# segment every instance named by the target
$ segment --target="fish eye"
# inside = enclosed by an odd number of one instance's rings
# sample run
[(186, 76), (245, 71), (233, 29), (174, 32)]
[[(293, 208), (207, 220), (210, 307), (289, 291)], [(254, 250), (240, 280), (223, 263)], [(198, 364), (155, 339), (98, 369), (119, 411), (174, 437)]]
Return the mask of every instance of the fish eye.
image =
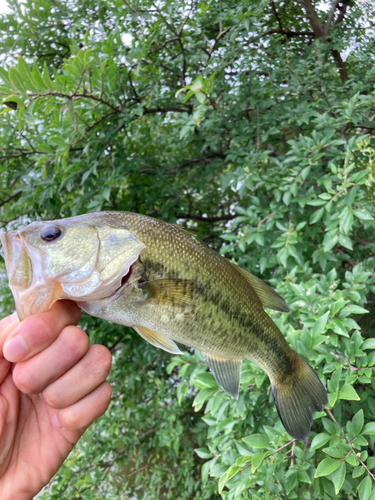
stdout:
[(42, 240), (48, 242), (52, 241), (58, 238), (61, 234), (62, 233), (60, 228), (59, 228), (55, 226), (51, 225), (43, 228), (40, 234)]

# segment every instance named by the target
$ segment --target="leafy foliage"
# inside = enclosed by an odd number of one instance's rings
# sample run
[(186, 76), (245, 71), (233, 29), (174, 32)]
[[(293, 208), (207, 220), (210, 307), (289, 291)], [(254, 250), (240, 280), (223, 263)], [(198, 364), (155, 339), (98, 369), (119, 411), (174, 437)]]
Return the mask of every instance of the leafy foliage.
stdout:
[[(198, 352), (172, 357), (147, 345), (129, 330), (84, 316), (82, 323), (92, 340), (112, 347), (114, 365), (111, 377), (115, 393), (108, 413), (85, 434), (42, 498), (92, 498), (97, 490), (102, 498), (257, 499), (375, 499), (375, 428), (374, 251), (374, 76), (374, 8), (371, 2), (335, 1), (326, 6), (316, 1), (242, 1), (102, 0), (98, 2), (34, 0), (21, 4), (10, 0), (11, 13), (0, 16), (3, 62), (0, 91), (4, 104), (1, 119), (0, 209), (2, 225), (12, 227), (36, 218), (54, 218), (99, 210), (130, 210), (184, 224), (212, 246), (275, 287), (290, 305), (290, 314), (271, 314), (292, 347), (304, 356), (327, 385), (329, 406), (316, 417), (308, 442), (291, 441), (278, 421), (265, 373), (249, 362), (244, 362), (239, 400), (235, 401), (219, 390)], [(4, 314), (12, 306), (4, 283), (1, 290)]]

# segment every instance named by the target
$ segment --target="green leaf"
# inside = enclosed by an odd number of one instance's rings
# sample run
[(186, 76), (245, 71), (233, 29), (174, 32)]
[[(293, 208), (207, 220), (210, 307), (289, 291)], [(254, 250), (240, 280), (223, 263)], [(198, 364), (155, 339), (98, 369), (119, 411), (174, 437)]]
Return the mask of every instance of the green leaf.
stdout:
[(22, 78), (18, 71), (14, 68), (10, 68), (9, 73), (9, 77), (11, 82), (15, 89), (17, 89), (22, 95), (26, 96), (26, 89), (23, 83)]
[(34, 64), (33, 62), (33, 66), (32, 77), (34, 82), (36, 86), (39, 91), (44, 91), (46, 88), (45, 84), (43, 80), (38, 67), (35, 62)]
[(22, 79), (22, 81), (27, 90), (36, 91), (37, 91), (37, 88), (32, 80), (31, 73), (29, 67), (25, 61), (21, 56), (18, 56), (17, 65), (17, 69)]
[(193, 405), (196, 412), (200, 410), (205, 402), (215, 391), (211, 389), (205, 389), (200, 391), (199, 391), (194, 400)]
[(313, 450), (317, 449), (323, 446), (331, 439), (331, 435), (326, 433), (319, 433), (321, 434), (317, 434), (313, 439), (311, 443), (310, 449)]
[(363, 427), (364, 423), (364, 414), (363, 409), (361, 409), (353, 416), (352, 421), (352, 422), (356, 435), (358, 435), (361, 431)]
[(365, 340), (361, 346), (362, 351), (363, 350), (370, 349), (375, 349), (375, 338), (369, 338)]
[(319, 464), (314, 477), (319, 477), (326, 476), (330, 474), (339, 468), (342, 462), (339, 460), (329, 458), (325, 458)]
[(233, 466), (232, 466), (221, 476), (219, 480), (219, 484), (218, 489), (219, 489), (219, 493), (221, 493), (226, 483), (239, 472), (240, 468), (241, 467)]
[(338, 243), (342, 245), (344, 247), (350, 250), (353, 250), (353, 248), (351, 240), (349, 237), (341, 233), (340, 233), (338, 237)]
[(193, 382), (196, 387), (200, 389), (215, 388), (216, 390), (218, 389), (218, 385), (213, 376), (212, 373), (206, 372), (204, 372), (193, 376)]
[(345, 462), (341, 462), (340, 466), (337, 469), (337, 470), (332, 473), (331, 479), (334, 485), (336, 495), (339, 495), (338, 494), (341, 489), (345, 479), (346, 471), (346, 466)]
[(326, 313), (320, 317), (318, 319), (315, 323), (313, 327), (312, 333), (313, 337), (315, 337), (321, 334), (322, 334), (325, 329), (329, 315), (331, 313), (328, 312)]
[(372, 484), (371, 480), (369, 476), (366, 476), (361, 482), (358, 487), (357, 489), (359, 497), (359, 500), (368, 500), (370, 496), (372, 488)]
[(44, 83), (48, 90), (52, 91), (54, 90), (54, 85), (50, 77), (46, 63), (44, 65), (42, 78), (43, 78)]
[(355, 400), (359, 402), (360, 398), (355, 390), (352, 386), (348, 384), (344, 384), (339, 391), (339, 396), (338, 394), (339, 399), (350, 400)]
[[(330, 456), (330, 457), (335, 458), (344, 458), (344, 455), (342, 451), (341, 451), (336, 447), (327, 447), (329, 448), (324, 448), (322, 451)], [(331, 435), (330, 437), (332, 437)]]
[(362, 431), (362, 434), (369, 435), (375, 435), (375, 422), (368, 422), (370, 423), (366, 423)]
[(295, 471), (291, 471), (291, 474), (287, 475), (285, 479), (285, 490), (286, 494), (290, 497), (290, 493), (297, 485), (297, 479), (298, 481), (297, 475)]
[(264, 434), (254, 434), (247, 437), (243, 438), (243, 441), (248, 445), (254, 448), (266, 448), (270, 446), (270, 440), (268, 436)]
[(353, 212), (351, 208), (347, 207), (346, 206), (340, 217), (340, 229), (346, 234), (348, 234), (351, 229), (353, 222)]
[(350, 453), (345, 457), (345, 461), (350, 465), (354, 467), (356, 467), (357, 466), (359, 462), (355, 454), (356, 453)]
[(333, 230), (327, 232), (325, 235), (323, 242), (323, 246), (324, 252), (329, 252), (336, 244), (338, 240), (338, 233), (337, 229), (333, 229)]
[(345, 311), (350, 313), (353, 314), (364, 314), (369, 312), (369, 311), (360, 306), (354, 305), (350, 305), (346, 307), (345, 306)]
[(310, 218), (309, 224), (314, 224), (320, 220), (324, 212), (324, 207), (321, 208), (314, 212)]
[(1, 79), (7, 87), (12, 87), (11, 81), (10, 81), (8, 72), (7, 71), (6, 72), (4, 68), (0, 67), (0, 77)]
[(252, 470), (253, 475), (257, 469), (262, 463), (264, 459), (268, 454), (267, 452), (258, 452), (253, 455), (252, 462), (252, 466), (251, 468)]
[(237, 459), (235, 465), (238, 466), (243, 467), (243, 466), (248, 464), (251, 463), (252, 459), (253, 459), (253, 455), (245, 455), (238, 458)]
[(212, 458), (212, 453), (206, 448), (199, 448), (194, 450), (197, 455), (201, 458), (203, 459), (207, 459)]
[(368, 211), (364, 209), (358, 209), (353, 212), (356, 216), (357, 217), (362, 220), (374, 220), (374, 219)]

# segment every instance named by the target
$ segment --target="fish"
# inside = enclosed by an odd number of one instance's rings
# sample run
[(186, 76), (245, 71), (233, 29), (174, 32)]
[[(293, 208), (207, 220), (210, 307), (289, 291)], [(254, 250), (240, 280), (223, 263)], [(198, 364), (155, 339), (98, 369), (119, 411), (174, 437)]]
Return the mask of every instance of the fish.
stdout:
[(172, 354), (182, 354), (177, 344), (200, 350), (219, 387), (234, 398), (238, 398), (242, 362), (245, 358), (256, 364), (268, 375), (277, 412), (286, 431), (296, 440), (306, 440), (311, 429), (314, 413), (322, 411), (327, 404), (327, 395), (323, 384), (306, 361), (289, 346), (279, 329), (264, 309), (288, 312), (289, 308), (283, 298), (257, 277), (223, 257), (183, 227), (143, 215), (129, 212), (99, 212), (51, 221), (36, 221), (16, 231), (2, 232), (0, 238), (4, 251), (7, 272), (19, 319), (47, 311), (56, 300), (63, 299), (73, 300), (90, 315), (133, 328), (147, 342)]

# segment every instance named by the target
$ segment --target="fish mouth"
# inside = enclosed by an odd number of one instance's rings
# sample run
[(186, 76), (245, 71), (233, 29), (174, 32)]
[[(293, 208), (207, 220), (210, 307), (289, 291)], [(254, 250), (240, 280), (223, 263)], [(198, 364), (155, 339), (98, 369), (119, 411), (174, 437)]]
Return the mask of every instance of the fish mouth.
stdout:
[[(43, 278), (41, 265), (37, 266), (33, 265), (33, 255), (29, 256), (30, 248), (28, 248), (22, 235), (17, 231), (8, 232), (0, 232), (0, 238), (4, 251), (5, 264), (9, 280), (9, 286), (14, 297), (17, 314), (21, 321), (30, 315), (37, 314), (47, 311), (55, 301), (59, 299), (63, 292), (60, 283), (53, 281), (47, 283)], [(37, 262), (40, 262), (40, 255), (38, 257)], [(33, 252), (39, 252), (35, 248)]]
[(4, 249), (5, 262), (11, 290), (13, 294), (19, 319), (22, 320), (31, 315), (46, 312), (54, 302), (60, 299), (72, 300), (80, 306), (103, 308), (109, 305), (121, 295), (132, 288), (132, 284), (139, 276), (138, 256), (145, 245), (129, 233), (118, 235), (112, 238), (105, 234), (99, 242), (98, 249), (86, 258), (66, 267), (55, 265), (50, 252), (43, 247), (37, 246), (24, 230), (0, 233), (0, 240)]

